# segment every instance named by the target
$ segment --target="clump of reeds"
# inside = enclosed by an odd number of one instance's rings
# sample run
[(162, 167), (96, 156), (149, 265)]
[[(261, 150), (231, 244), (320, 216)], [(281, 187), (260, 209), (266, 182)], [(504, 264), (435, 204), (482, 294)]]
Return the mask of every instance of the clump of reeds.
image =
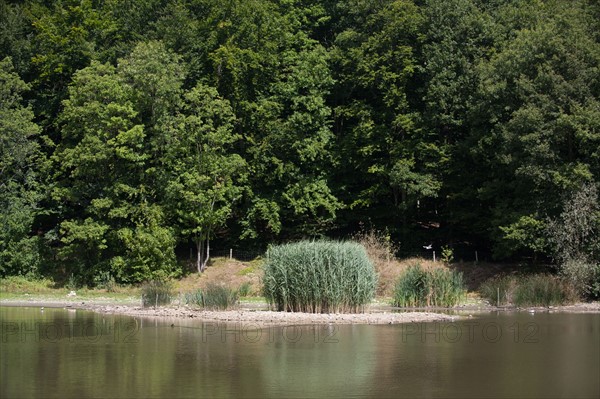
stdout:
[(505, 275), (503, 276), (496, 276), (489, 279), (482, 283), (479, 289), (480, 296), (485, 299), (491, 304), (498, 306), (503, 306), (511, 304), (514, 300), (512, 298), (515, 290), (516, 282), (516, 276)]
[(355, 242), (322, 241), (305, 241), (275, 246), (268, 250), (264, 267), (263, 293), (270, 304), (280, 311), (319, 313), (334, 313), (363, 311), (365, 305), (374, 297), (377, 280), (377, 274), (363, 246)]
[(555, 276), (547, 274), (533, 274), (535, 275), (517, 276), (506, 276), (493, 278), (483, 283), (479, 289), (480, 295), (491, 303), (498, 306), (502, 305), (529, 306), (551, 306), (565, 304), (571, 302), (575, 299), (575, 291), (569, 283)]
[(456, 271), (442, 268), (430, 270), (426, 270), (417, 264), (409, 267), (405, 273), (401, 275), (396, 283), (392, 305), (399, 307), (449, 307), (457, 305), (464, 297), (466, 293), (465, 286), (462, 274)]
[(237, 292), (239, 297), (246, 297), (250, 295), (252, 287), (250, 282), (246, 281), (247, 282), (244, 282), (238, 287)]
[(198, 289), (197, 291), (185, 294), (185, 300), (187, 304), (192, 304), (204, 308), (212, 310), (225, 310), (234, 306), (238, 303), (240, 293), (240, 289), (234, 289), (221, 285), (211, 283), (207, 285), (205, 289)]
[(174, 296), (172, 284), (166, 280), (159, 279), (157, 280), (152, 280), (144, 284), (141, 289), (142, 295), (142, 301), (143, 307), (156, 307), (170, 304)]

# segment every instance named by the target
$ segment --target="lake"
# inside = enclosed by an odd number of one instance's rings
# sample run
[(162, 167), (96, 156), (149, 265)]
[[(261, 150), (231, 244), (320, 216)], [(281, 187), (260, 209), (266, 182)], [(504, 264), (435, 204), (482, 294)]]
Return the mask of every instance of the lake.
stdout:
[(480, 314), (454, 322), (393, 325), (352, 325), (271, 327), (258, 325), (221, 324), (177, 319), (164, 320), (100, 314), (76, 309), (11, 307), (1, 306), (0, 311), (1, 328), (0, 365), (0, 398), (42, 397), (47, 398), (121, 397), (153, 398), (226, 397), (261, 397), (271, 398), (294, 397), (433, 397), (514, 398), (535, 397), (600, 398), (600, 314), (497, 312)]

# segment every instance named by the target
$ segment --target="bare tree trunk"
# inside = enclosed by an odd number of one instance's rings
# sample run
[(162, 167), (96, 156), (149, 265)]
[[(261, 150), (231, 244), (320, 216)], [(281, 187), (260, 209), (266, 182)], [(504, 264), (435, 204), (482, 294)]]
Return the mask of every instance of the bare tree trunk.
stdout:
[(204, 240), (203, 240), (199, 238), (196, 242), (196, 251), (197, 249), (196, 258), (196, 269), (198, 269), (198, 273), (202, 273), (202, 268), (203, 264), (202, 260), (202, 256), (204, 252), (204, 249), (202, 244), (204, 244)]
[(202, 272), (206, 269), (208, 262), (210, 258), (210, 241), (207, 237), (206, 244), (206, 256), (203, 261), (202, 268)]
[[(197, 253), (196, 266), (198, 273), (202, 273), (206, 269), (208, 262), (210, 258), (210, 240), (206, 238), (206, 247), (205, 244), (205, 239), (198, 239), (196, 243), (197, 245)], [(204, 252), (205, 247), (207, 252)]]

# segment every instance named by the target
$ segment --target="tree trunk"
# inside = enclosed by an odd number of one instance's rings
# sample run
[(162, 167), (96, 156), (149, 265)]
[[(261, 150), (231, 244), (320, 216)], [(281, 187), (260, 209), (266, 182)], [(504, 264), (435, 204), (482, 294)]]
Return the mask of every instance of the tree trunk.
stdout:
[(202, 260), (203, 252), (203, 240), (201, 239), (196, 240), (197, 252), (196, 266), (198, 273), (202, 273), (202, 264), (203, 258)]
[(197, 255), (196, 266), (198, 273), (202, 273), (206, 269), (208, 262), (210, 258), (210, 240), (206, 238), (206, 254), (204, 251), (205, 246), (204, 243), (204, 239), (198, 239), (196, 243), (197, 245)]
[(210, 241), (207, 237), (206, 242), (206, 257), (204, 258), (201, 271), (203, 272), (206, 269), (208, 261), (209, 261), (210, 257)]

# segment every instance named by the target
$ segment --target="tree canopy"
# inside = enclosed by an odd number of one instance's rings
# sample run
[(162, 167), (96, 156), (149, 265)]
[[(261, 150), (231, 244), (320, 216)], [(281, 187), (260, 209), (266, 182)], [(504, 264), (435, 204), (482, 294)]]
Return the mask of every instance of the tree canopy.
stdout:
[[(242, 247), (262, 251), (271, 243), (322, 236), (345, 237), (364, 227), (388, 231), (405, 255), (416, 253), (426, 244), (453, 246), (459, 259), (477, 251), (495, 259), (550, 259), (557, 250), (556, 222), (582, 190), (597, 190), (600, 174), (600, 6), (591, 0), (449, 0), (227, 1), (204, 0), (52, 1), (1, 2), (0, 8), (0, 274), (71, 274), (89, 284), (108, 274), (121, 282), (136, 282), (156, 276), (179, 274), (191, 249), (196, 270), (204, 270), (212, 248)], [(596, 249), (585, 256), (588, 263), (597, 257)], [(590, 216), (592, 225), (598, 225), (597, 212)]]

